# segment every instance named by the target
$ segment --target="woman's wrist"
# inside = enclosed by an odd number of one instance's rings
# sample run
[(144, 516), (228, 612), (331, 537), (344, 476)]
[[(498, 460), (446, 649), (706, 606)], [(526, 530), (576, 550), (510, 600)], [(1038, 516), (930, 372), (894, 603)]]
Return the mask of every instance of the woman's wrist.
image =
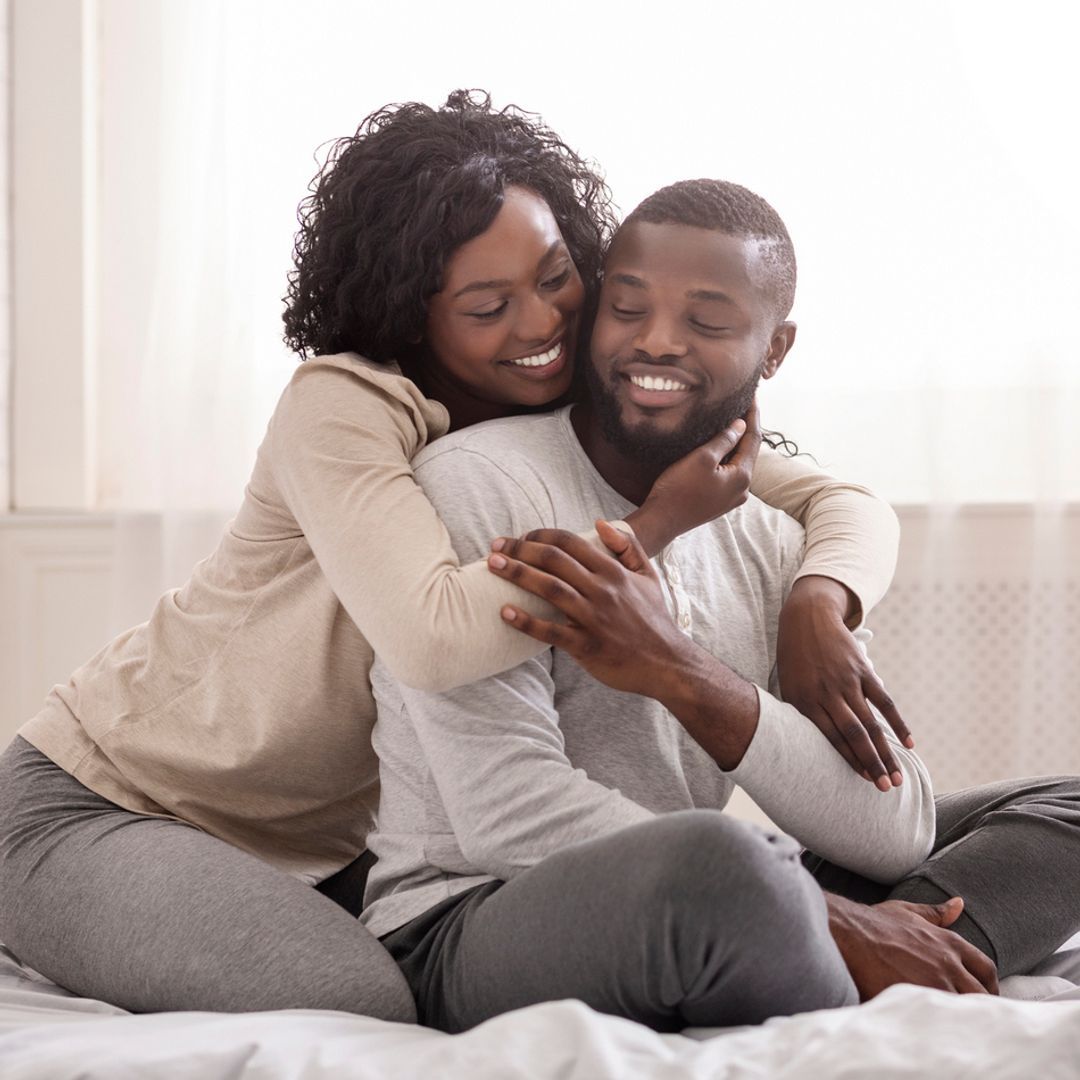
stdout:
[(785, 603), (785, 607), (811, 606), (820, 611), (828, 611), (834, 614), (838, 620), (850, 628), (857, 625), (861, 619), (861, 604), (857, 596), (846, 586), (835, 579), (819, 575), (808, 575), (798, 579), (794, 584)]
[(623, 519), (632, 529), (638, 541), (650, 558), (657, 556), (678, 534), (672, 534), (667, 516), (661, 513), (646, 500), (644, 504), (630, 513)]

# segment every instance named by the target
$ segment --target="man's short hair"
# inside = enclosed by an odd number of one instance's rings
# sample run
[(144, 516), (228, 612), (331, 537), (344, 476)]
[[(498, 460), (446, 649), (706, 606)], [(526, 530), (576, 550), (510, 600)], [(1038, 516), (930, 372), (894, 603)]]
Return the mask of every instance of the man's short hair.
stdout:
[(625, 220), (624, 226), (634, 222), (683, 225), (713, 230), (731, 236), (759, 241), (762, 261), (768, 275), (766, 287), (774, 302), (778, 322), (784, 320), (793, 306), (796, 282), (796, 260), (791, 238), (780, 216), (768, 202), (746, 188), (731, 182), (712, 179), (682, 180), (660, 189), (645, 199)]

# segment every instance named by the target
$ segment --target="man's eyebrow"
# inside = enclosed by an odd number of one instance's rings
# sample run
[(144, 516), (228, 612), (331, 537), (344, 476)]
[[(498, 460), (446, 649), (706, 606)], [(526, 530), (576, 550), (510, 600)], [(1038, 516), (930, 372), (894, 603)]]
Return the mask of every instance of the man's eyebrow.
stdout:
[(711, 290), (692, 290), (686, 294), (688, 299), (703, 301), (710, 301), (721, 302), (734, 305), (735, 301), (729, 296), (723, 292)]
[[(735, 301), (728, 295), (720, 291), (703, 289), (689, 290), (686, 295), (689, 300), (720, 302), (734, 305)], [(610, 274), (608, 280), (635, 288), (648, 289), (646, 281), (634, 275), (623, 272)]]
[[(514, 283), (506, 278), (497, 280), (477, 281), (470, 283), (454, 293), (451, 299), (456, 299), (468, 293), (509, 287)], [(539, 261), (538, 265), (542, 265), (560, 248), (565, 248), (564, 240), (556, 239), (547, 248)]]

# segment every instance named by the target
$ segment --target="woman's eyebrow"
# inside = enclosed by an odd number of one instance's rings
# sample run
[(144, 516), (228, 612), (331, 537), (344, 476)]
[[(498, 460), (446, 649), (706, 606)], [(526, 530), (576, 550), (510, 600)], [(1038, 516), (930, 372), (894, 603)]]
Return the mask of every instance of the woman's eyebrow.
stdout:
[[(451, 299), (456, 299), (465, 294), (478, 291), (510, 287), (514, 283), (508, 279), (491, 280), (471, 282), (453, 294)], [(561, 238), (553, 241), (544, 252), (537, 265), (541, 265), (551, 258), (560, 248), (565, 249), (565, 242)]]
[(501, 288), (506, 288), (512, 285), (511, 281), (507, 279), (501, 280), (476, 281), (470, 283), (454, 293), (452, 299), (456, 299), (461, 296), (471, 292), (482, 291)]

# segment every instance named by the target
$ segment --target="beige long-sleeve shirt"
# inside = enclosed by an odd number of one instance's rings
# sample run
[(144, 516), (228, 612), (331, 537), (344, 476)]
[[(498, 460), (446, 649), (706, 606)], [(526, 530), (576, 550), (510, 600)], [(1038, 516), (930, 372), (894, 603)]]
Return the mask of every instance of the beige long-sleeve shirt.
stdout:
[[(489, 572), (483, 561), (461, 568), (445, 528), (412, 475), (411, 456), (448, 429), (447, 412), (394, 370), (346, 353), (300, 364), (270, 420), (242, 505), (213, 554), (196, 566), (187, 584), (162, 596), (148, 621), (122, 634), (49, 694), (41, 711), (21, 728), (20, 734), (91, 790), (132, 811), (181, 818), (312, 883), (331, 874), (362, 852), (378, 798), (378, 770), (369, 739), (376, 715), (368, 678), (374, 650), (398, 679), (424, 690), (445, 690), (515, 666), (544, 647), (504, 624), (498, 613), (506, 601), (540, 612), (540, 602)], [(899, 530), (893, 512), (863, 488), (839, 483), (805, 463), (762, 450), (751, 490), (801, 522), (808, 535), (802, 574), (826, 574), (848, 585), (867, 612), (887, 589), (895, 564)]]

